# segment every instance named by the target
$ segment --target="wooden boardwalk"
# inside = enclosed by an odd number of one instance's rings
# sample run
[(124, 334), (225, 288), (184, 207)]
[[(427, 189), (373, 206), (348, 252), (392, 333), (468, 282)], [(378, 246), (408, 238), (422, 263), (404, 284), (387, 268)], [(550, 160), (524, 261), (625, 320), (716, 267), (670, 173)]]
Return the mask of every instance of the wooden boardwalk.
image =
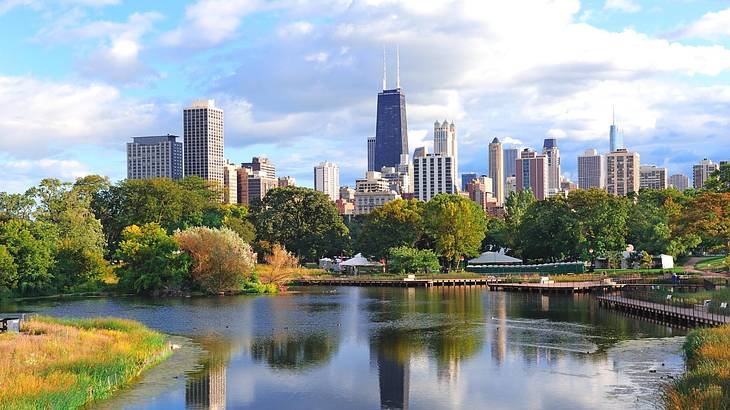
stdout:
[(730, 316), (708, 312), (703, 308), (687, 308), (633, 299), (615, 295), (599, 296), (598, 298), (599, 304), (604, 307), (622, 311), (670, 323), (688, 327), (709, 326), (716, 326), (730, 323)]
[(394, 279), (368, 279), (346, 278), (320, 279), (300, 279), (292, 282), (293, 285), (306, 286), (351, 286), (374, 287), (423, 287), (446, 286), (486, 286), (491, 282), (485, 277), (483, 278), (445, 279), (416, 279), (412, 280)]
[(608, 291), (621, 288), (625, 285), (614, 283), (606, 283), (599, 281), (586, 281), (582, 282), (566, 282), (544, 283), (489, 283), (490, 290), (496, 290), (526, 292), (551, 293), (578, 293), (600, 291)]

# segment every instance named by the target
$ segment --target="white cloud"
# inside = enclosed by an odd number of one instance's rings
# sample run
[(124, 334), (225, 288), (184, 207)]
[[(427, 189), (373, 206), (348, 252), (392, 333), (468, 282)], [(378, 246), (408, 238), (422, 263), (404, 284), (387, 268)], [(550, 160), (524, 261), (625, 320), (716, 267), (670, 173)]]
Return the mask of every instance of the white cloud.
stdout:
[(191, 46), (195, 47), (216, 45), (224, 40), (231, 38), (239, 27), (244, 17), (262, 7), (257, 0), (198, 0), (197, 2), (186, 7), (184, 22), (177, 28), (164, 34), (161, 41), (163, 45), (172, 46)]
[(39, 80), (33, 77), (0, 77), (0, 121), (1, 136), (0, 149), (16, 156), (39, 157), (71, 147), (75, 144), (93, 144), (99, 146), (112, 146), (118, 150), (130, 135), (145, 133), (168, 132), (160, 129), (160, 112), (155, 105), (123, 97), (115, 87), (95, 83), (83, 85)]
[(4, 171), (0, 179), (0, 192), (22, 192), (31, 186), (38, 184), (41, 179), (48, 178), (57, 178), (63, 181), (73, 181), (77, 178), (91, 174), (88, 167), (84, 164), (76, 160), (68, 160), (48, 158), (34, 159), (26, 159), (8, 160), (4, 161), (0, 157), (0, 166)]
[(641, 11), (641, 6), (632, 0), (606, 0), (604, 5), (604, 9), (613, 10), (617, 10), (628, 13), (635, 13)]
[(680, 31), (680, 34), (685, 37), (705, 38), (710, 39), (716, 39), (721, 37), (730, 36), (730, 8), (719, 11), (706, 13), (698, 20), (691, 24), (687, 27)]

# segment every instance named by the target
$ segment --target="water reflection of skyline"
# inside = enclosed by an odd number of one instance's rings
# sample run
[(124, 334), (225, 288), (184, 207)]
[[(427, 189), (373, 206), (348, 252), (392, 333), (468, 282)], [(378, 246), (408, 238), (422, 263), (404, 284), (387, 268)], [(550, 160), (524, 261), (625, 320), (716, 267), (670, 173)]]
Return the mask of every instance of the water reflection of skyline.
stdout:
[[(624, 364), (605, 352), (618, 341), (643, 336), (668, 336), (675, 331), (656, 325), (598, 309), (586, 295), (566, 296), (490, 292), (480, 287), (421, 289), (362, 288), (306, 289), (304, 293), (268, 298), (231, 298), (155, 301), (152, 309), (139, 300), (105, 300), (59, 305), (63, 313), (76, 316), (85, 314), (126, 315), (172, 334), (186, 331), (207, 353), (198, 370), (185, 376), (183, 386), (148, 408), (317, 408), (330, 409), (413, 408), (490, 407), (503, 408), (528, 403), (537, 408), (556, 408), (558, 404), (576, 407), (589, 405), (605, 391), (617, 391), (618, 387), (602, 388), (607, 384), (622, 387), (626, 380), (616, 369)], [(575, 384), (598, 392), (592, 397), (569, 400), (563, 396)], [(535, 386), (525, 398), (514, 388), (523, 382)], [(182, 325), (173, 320), (182, 316)]]

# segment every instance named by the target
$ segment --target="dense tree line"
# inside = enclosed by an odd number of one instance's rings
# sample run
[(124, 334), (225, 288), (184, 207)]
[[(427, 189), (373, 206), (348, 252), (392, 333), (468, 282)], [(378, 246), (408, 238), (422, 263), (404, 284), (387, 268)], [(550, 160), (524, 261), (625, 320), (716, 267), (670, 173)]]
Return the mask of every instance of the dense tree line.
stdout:
[(645, 190), (627, 197), (614, 197), (601, 190), (572, 191), (568, 196), (539, 201), (528, 191), (510, 194), (505, 203), (505, 218), (488, 217), (473, 202), (459, 195), (439, 195), (429, 201), (395, 200), (367, 215), (343, 220), (328, 197), (311, 189), (290, 187), (271, 189), (263, 200), (250, 207), (220, 204), (221, 190), (200, 178), (128, 180), (113, 184), (101, 176), (88, 176), (69, 183), (49, 178), (22, 194), (0, 193), (0, 294), (31, 295), (94, 290), (119, 278), (119, 288), (141, 294), (195, 289), (211, 292), (234, 290), (249, 282), (255, 282), (254, 252), (262, 262), (273, 254), (292, 255), (300, 262), (359, 252), (379, 260), (395, 262), (395, 271), (433, 270), (435, 256), (441, 266), (451, 268), (484, 250), (508, 249), (511, 254), (532, 261), (590, 260), (600, 257), (612, 259), (629, 244), (652, 255), (662, 253), (678, 256), (697, 251), (730, 252), (730, 166), (725, 165), (711, 177), (703, 191)]

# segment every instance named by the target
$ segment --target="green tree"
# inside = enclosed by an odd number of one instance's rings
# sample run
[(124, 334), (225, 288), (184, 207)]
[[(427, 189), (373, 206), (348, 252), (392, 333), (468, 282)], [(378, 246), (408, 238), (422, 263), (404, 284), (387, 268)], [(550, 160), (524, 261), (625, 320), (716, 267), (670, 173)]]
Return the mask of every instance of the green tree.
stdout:
[(683, 210), (682, 214), (677, 223), (679, 234), (686, 236), (695, 236), (700, 238), (702, 248), (707, 250), (722, 251), (730, 251), (730, 193), (718, 193), (706, 191), (689, 200)]
[(597, 256), (607, 256), (612, 252), (622, 251), (626, 247), (625, 239), (627, 231), (627, 226), (629, 203), (625, 197), (620, 197), (608, 194), (605, 190), (597, 189), (571, 191), (568, 196), (568, 203), (578, 222), (580, 235), (579, 252), (583, 258), (593, 258)]
[(246, 279), (251, 277), (255, 264), (254, 255), (250, 246), (243, 241), (238, 234), (227, 228), (213, 229), (205, 227), (195, 227), (177, 232), (173, 236), (179, 247), (192, 257), (193, 262), (191, 275), (194, 283), (207, 292), (216, 293), (239, 290)]
[(706, 191), (721, 192), (730, 192), (730, 163), (726, 163), (721, 165), (719, 169), (711, 174), (710, 178), (706, 181), (703, 187)]
[(482, 249), (488, 251), (497, 251), (503, 248), (509, 248), (507, 226), (504, 219), (495, 217), (487, 217), (486, 222), (486, 230), (485, 237), (482, 243)]
[(223, 213), (222, 226), (230, 229), (237, 233), (246, 243), (251, 244), (255, 243), (256, 236), (255, 227), (248, 219), (248, 207), (240, 205), (223, 205)]
[(189, 255), (181, 252), (176, 242), (157, 223), (148, 223), (141, 226), (133, 225), (126, 227), (122, 233), (122, 240), (116, 252), (116, 258), (121, 261), (117, 272), (120, 278), (120, 284), (123, 288), (131, 290), (136, 293), (153, 294), (174, 292), (181, 289), (187, 285), (190, 279), (189, 268), (192, 262)]
[(348, 231), (334, 205), (327, 196), (320, 192), (310, 189), (298, 187), (273, 188), (266, 195), (262, 201), (253, 205), (250, 211), (257, 235), (258, 240), (273, 244), (280, 244), (300, 258), (315, 260), (323, 256), (339, 254), (348, 244)]
[(93, 285), (109, 270), (109, 265), (104, 258), (105, 250), (105, 242), (101, 224), (91, 209), (91, 196), (84, 190), (82, 185), (74, 186), (55, 179), (43, 179), (36, 189), (38, 199), (38, 207), (34, 213), (36, 219), (52, 224), (57, 228), (58, 236), (58, 242), (56, 246), (56, 263), (53, 268), (57, 289), (67, 292)]
[(5, 245), (0, 245), (0, 298), (4, 292), (5, 293), (17, 287), (18, 277), (18, 269), (13, 256)]
[(356, 241), (357, 250), (377, 259), (383, 259), (387, 257), (391, 248), (404, 246), (413, 248), (423, 233), (422, 218), (425, 203), (414, 199), (408, 200), (398, 199), (386, 203), (380, 208), (376, 209), (366, 216)]
[(578, 245), (580, 238), (580, 232), (578, 223), (566, 200), (562, 197), (555, 197), (542, 201), (537, 201), (528, 207), (522, 219), (518, 232), (522, 249), (523, 256), (528, 259), (536, 259), (548, 262), (552, 262), (568, 260), (574, 260), (578, 258)]
[(433, 272), (437, 272), (440, 268), (437, 255), (432, 250), (421, 250), (414, 248), (405, 246), (390, 248), (389, 271), (402, 274), (407, 273), (417, 273), (422, 272), (426, 273)]
[(646, 251), (653, 255), (668, 254), (676, 257), (687, 253), (690, 248), (698, 245), (698, 239), (692, 236), (684, 236), (680, 234), (674, 221), (681, 215), (686, 198), (682, 193), (674, 189), (661, 190), (650, 189), (639, 192), (630, 208), (627, 227), (628, 231), (627, 241), (633, 244), (637, 249)]
[(169, 233), (176, 230), (196, 226), (220, 227), (223, 223), (223, 213), (220, 202), (220, 194), (215, 185), (196, 176), (191, 176), (178, 181), (166, 178), (161, 178), (138, 180), (126, 180), (97, 192), (92, 203), (93, 211), (101, 221), (109, 250), (113, 253), (121, 239), (121, 232), (127, 226), (135, 224), (157, 223)]
[[(51, 224), (41, 221), (32, 221), (14, 219), (0, 223), (0, 244), (4, 249), (3, 275), (7, 274), (6, 278), (16, 294), (23, 296), (46, 294), (53, 290), (53, 276), (52, 269), (55, 262), (54, 257), (57, 240), (56, 228)], [(12, 259), (12, 264), (8, 264)]]
[(519, 230), (522, 223), (522, 219), (527, 210), (536, 200), (534, 195), (529, 189), (516, 192), (511, 192), (505, 201), (505, 224), (506, 242), (516, 255), (521, 256), (521, 238), (519, 234)]
[(472, 201), (467, 198), (457, 195), (438, 194), (425, 205), (423, 220), (426, 233), (432, 238), (435, 245), (435, 250), (450, 266), (456, 266), (461, 258), (478, 255), (481, 248), (481, 243), (485, 235), (486, 225), (484, 212)]

